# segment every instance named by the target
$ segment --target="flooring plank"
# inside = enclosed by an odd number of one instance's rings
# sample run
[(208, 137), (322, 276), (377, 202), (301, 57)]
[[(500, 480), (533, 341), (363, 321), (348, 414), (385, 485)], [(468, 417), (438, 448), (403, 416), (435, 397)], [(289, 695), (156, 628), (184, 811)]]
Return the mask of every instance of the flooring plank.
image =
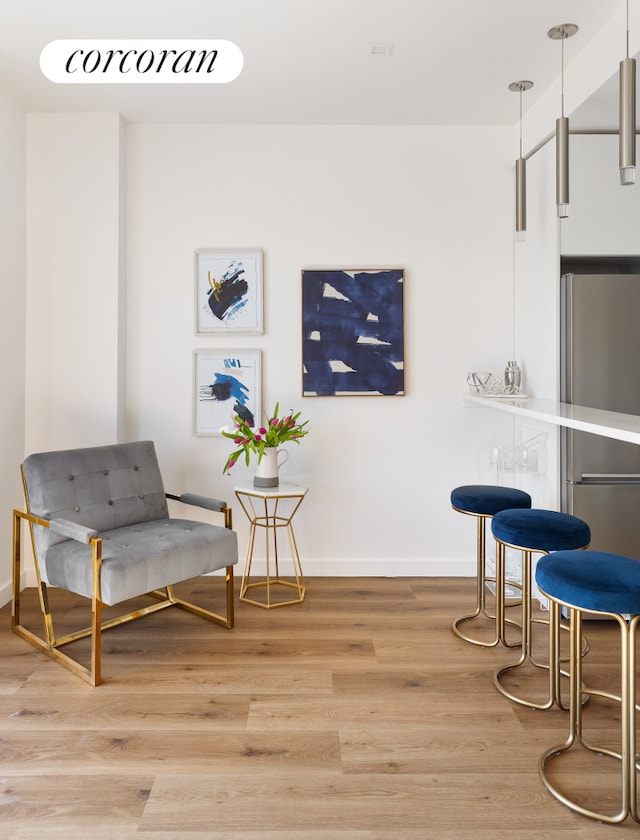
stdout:
[(321, 826), (328, 830), (375, 830), (382, 823), (395, 831), (403, 829), (424, 830), (430, 827), (454, 827), (470, 818), (462, 813), (468, 809), (474, 812), (478, 822), (499, 823), (507, 814), (517, 808), (518, 826), (523, 829), (537, 829), (541, 811), (555, 809), (543, 790), (526, 784), (527, 778), (512, 773), (512, 784), (507, 791), (500, 785), (478, 787), (475, 776), (462, 773), (448, 776), (432, 775), (399, 776), (326, 774), (311, 778), (283, 773), (275, 779), (231, 775), (209, 776), (158, 776), (141, 822), (141, 831), (151, 831), (157, 828), (180, 830), (188, 813), (188, 822), (198, 831), (210, 827), (258, 831), (262, 828), (302, 831), (308, 825)]
[(114, 695), (110, 697), (105, 693), (87, 686), (83, 694), (40, 695), (19, 693), (11, 696), (0, 696), (0, 733), (30, 730), (34, 732), (51, 728), (97, 730), (110, 729), (116, 726), (122, 729), (145, 730), (163, 732), (173, 729), (225, 729), (233, 725), (244, 726), (247, 718), (250, 698), (243, 695), (207, 695), (199, 694), (165, 695), (148, 692), (142, 695)]
[(340, 771), (341, 765), (340, 740), (335, 732), (289, 731), (278, 736), (269, 732), (178, 730), (165, 731), (160, 739), (155, 731), (126, 731), (118, 729), (109, 731), (63, 730), (40, 732), (36, 743), (31, 733), (5, 733), (1, 739), (0, 776), (10, 775), (18, 765), (22, 776), (74, 775), (80, 765), (88, 775), (102, 774), (106, 777), (138, 772), (143, 765), (148, 773), (215, 773), (221, 768), (233, 773), (276, 773), (286, 769), (296, 772)]
[[(0, 811), (4, 837), (9, 837), (15, 828), (31, 822), (33, 826), (45, 823), (52, 824), (60, 830), (86, 828), (96, 820), (107, 821), (112, 829), (119, 827), (124, 830), (134, 828), (141, 818), (154, 780), (152, 776), (140, 773), (129, 776), (110, 776), (108, 791), (104, 786), (104, 777), (76, 773), (69, 775), (47, 774), (39, 776), (28, 776), (14, 775), (0, 779)], [(39, 836), (32, 827), (33, 837)]]
[[(297, 695), (333, 693), (333, 675), (331, 664), (297, 664), (294, 670), (285, 663), (281, 664), (245, 663), (241, 666), (215, 663), (194, 663), (157, 666), (149, 663), (132, 664), (120, 660), (100, 688), (100, 693), (111, 697), (117, 694), (125, 695), (148, 692), (164, 695), (169, 694), (189, 694), (236, 695), (293, 693)], [(70, 686), (68, 673), (52, 662), (51, 667), (34, 672), (20, 686), (23, 697), (30, 693), (40, 694), (44, 691), (63, 691)]]

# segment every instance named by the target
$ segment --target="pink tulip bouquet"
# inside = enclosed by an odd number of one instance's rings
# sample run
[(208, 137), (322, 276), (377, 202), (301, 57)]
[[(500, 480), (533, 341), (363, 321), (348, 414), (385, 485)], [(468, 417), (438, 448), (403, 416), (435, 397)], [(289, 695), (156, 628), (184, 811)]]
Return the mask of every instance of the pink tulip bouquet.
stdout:
[(246, 465), (249, 466), (251, 453), (258, 453), (258, 464), (263, 456), (266, 447), (277, 447), (286, 442), (292, 441), (299, 444), (302, 437), (310, 432), (306, 427), (309, 421), (299, 422), (300, 412), (293, 414), (293, 409), (283, 418), (278, 418), (279, 406), (277, 402), (272, 416), (267, 420), (266, 425), (258, 428), (249, 426), (247, 422), (237, 415), (234, 418), (234, 428), (230, 431), (225, 428), (221, 429), (221, 434), (225, 437), (232, 439), (237, 448), (230, 454), (222, 472), (227, 474), (235, 464), (240, 456), (244, 453)]

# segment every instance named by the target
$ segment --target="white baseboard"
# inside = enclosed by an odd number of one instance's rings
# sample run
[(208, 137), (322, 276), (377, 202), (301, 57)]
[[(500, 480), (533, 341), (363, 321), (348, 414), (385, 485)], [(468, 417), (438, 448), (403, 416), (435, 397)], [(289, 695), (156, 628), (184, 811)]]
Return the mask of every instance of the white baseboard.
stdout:
[[(10, 580), (0, 585), (0, 606), (3, 606), (11, 601), (12, 595), (12, 585)], [(22, 584), (21, 588), (23, 588), (28, 585), (28, 584), (24, 575), (22, 577)], [(35, 579), (35, 572), (34, 577)]]
[(4, 606), (6, 604), (11, 600), (11, 587), (9, 583), (0, 587), (0, 605)]
[[(332, 560), (315, 560), (302, 557), (301, 561), (304, 575), (308, 577), (464, 577), (474, 577), (476, 573), (476, 561), (468, 559), (451, 560), (447, 561), (428, 559), (418, 560), (394, 559), (390, 560), (380, 559), (371, 561), (366, 559)], [(241, 567), (237, 573), (241, 573)]]
[[(302, 570), (305, 577), (356, 577), (360, 578), (373, 577), (476, 577), (477, 565), (475, 559), (437, 560), (413, 560), (399, 559), (389, 560), (381, 559), (375, 560), (357, 559), (341, 560), (335, 559), (329, 560), (301, 557)], [(290, 558), (285, 557), (280, 559), (280, 572), (285, 578), (291, 574)], [(252, 574), (259, 575), (264, 572), (264, 558), (256, 557), (253, 562)], [(244, 566), (244, 556), (234, 568), (234, 577), (241, 578)], [(211, 574), (224, 574), (223, 570)]]

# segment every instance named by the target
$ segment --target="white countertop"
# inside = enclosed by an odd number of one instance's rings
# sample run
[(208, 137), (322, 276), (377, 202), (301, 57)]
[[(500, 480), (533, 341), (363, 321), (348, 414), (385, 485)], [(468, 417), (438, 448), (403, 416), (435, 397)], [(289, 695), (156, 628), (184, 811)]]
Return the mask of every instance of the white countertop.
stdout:
[(483, 406), (542, 421), (636, 444), (640, 444), (640, 416), (626, 414), (531, 397), (520, 399), (495, 398), (465, 394), (464, 399), (466, 404)]

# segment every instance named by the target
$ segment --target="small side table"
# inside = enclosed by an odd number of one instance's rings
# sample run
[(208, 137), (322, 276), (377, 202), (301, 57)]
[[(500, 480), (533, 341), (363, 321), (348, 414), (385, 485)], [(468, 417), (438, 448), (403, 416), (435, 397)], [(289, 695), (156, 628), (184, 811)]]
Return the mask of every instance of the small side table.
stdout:
[[(234, 491), (250, 523), (249, 539), (240, 590), (239, 600), (267, 609), (299, 603), (303, 602), (306, 589), (292, 523), (293, 517), (300, 506), (307, 492), (308, 488), (292, 484), (281, 483), (275, 488), (257, 488), (250, 484), (235, 487)], [(257, 528), (263, 528), (265, 532), (265, 550), (266, 574), (264, 580), (250, 581)], [(280, 559), (278, 549), (278, 529), (286, 529), (293, 568), (293, 581), (280, 578)], [(275, 586), (287, 587), (295, 590), (297, 597), (289, 600), (273, 602), (271, 589)], [(246, 596), (249, 591), (257, 588), (265, 589), (266, 600), (259, 601)], [(271, 558), (273, 557), (275, 575), (272, 575)]]

